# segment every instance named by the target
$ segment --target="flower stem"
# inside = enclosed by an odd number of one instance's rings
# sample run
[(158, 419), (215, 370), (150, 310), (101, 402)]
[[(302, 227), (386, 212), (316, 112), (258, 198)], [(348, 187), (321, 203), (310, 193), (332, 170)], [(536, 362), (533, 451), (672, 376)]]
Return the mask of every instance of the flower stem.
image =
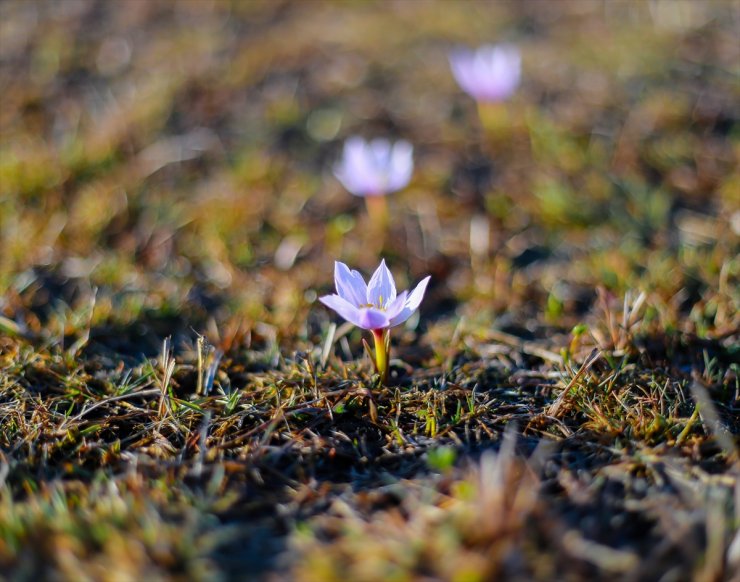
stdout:
[(484, 147), (489, 150), (496, 150), (486, 152), (492, 155), (506, 144), (511, 137), (513, 120), (511, 119), (510, 110), (507, 104), (496, 102), (490, 102), (488, 103), (478, 103), (477, 106), (479, 118), (483, 135)]
[(375, 348), (375, 360), (377, 372), (380, 376), (381, 383), (385, 385), (387, 384), (388, 372), (389, 340), (389, 331), (385, 329), (375, 329), (377, 330), (372, 330)]
[(369, 195), (365, 197), (366, 208), (370, 219), (373, 238), (381, 241), (382, 248), (382, 242), (385, 236), (385, 232), (388, 224), (388, 212), (386, 196), (382, 195)]

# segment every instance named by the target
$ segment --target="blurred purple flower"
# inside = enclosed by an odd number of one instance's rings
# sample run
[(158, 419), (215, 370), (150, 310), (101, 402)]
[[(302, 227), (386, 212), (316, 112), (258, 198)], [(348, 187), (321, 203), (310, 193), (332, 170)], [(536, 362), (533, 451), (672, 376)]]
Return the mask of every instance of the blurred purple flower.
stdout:
[(453, 74), (460, 87), (478, 102), (493, 102), (507, 99), (516, 89), (519, 85), (521, 72), (521, 58), (519, 50), (515, 46), (502, 44), (503, 45), (483, 45), (474, 51), (460, 48), (451, 52), (449, 58)]
[(351, 270), (343, 263), (336, 261), (334, 277), (337, 294), (323, 296), (319, 300), (354, 325), (367, 330), (380, 330), (396, 326), (406, 321), (419, 307), (431, 276), (426, 276), (410, 293), (406, 290), (397, 295), (394, 279), (383, 259), (367, 285), (359, 271)]
[(379, 138), (368, 142), (356, 136), (350, 138), (345, 142), (342, 159), (334, 168), (334, 174), (350, 193), (359, 196), (381, 196), (404, 188), (410, 181), (413, 169), (413, 147), (408, 142), (401, 140), (392, 144), (388, 140)]

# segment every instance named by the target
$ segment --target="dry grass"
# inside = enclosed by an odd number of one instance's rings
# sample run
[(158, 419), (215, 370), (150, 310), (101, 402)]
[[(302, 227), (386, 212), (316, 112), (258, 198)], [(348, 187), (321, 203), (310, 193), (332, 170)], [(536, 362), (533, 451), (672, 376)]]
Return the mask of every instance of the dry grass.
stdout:
[[(739, 313), (737, 8), (724, 2), (556, 3), (398, 2), (65, 2), (4, 2), (0, 15), (0, 572), (17, 580), (295, 579), (302, 580), (737, 580), (740, 575)], [(362, 351), (361, 333), (336, 322), (315, 298), (329, 288), (335, 258), (368, 272), (383, 254), (403, 287), (429, 273), (433, 280), (419, 316), (394, 332), (390, 387), (381, 387)], [(388, 199), (392, 220), (383, 242), (371, 237), (362, 201), (343, 192), (329, 171), (346, 135), (400, 136), (416, 144), (413, 184)], [(512, 100), (480, 118), (473, 103), (454, 84), (445, 58), (451, 45), (516, 41), (524, 56), (524, 83)]]

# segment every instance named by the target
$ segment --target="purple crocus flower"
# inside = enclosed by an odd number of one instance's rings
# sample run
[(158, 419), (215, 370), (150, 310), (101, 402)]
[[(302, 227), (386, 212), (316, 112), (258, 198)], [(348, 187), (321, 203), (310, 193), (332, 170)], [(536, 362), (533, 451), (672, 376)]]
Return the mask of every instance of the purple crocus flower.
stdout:
[(427, 276), (410, 292), (404, 291), (398, 295), (392, 274), (383, 259), (367, 285), (359, 272), (338, 261), (335, 262), (335, 284), (337, 293), (320, 297), (321, 302), (335, 311), (345, 319), (358, 327), (372, 331), (375, 345), (375, 365), (383, 383), (387, 383), (390, 341), (389, 336), (389, 329), (404, 322), (419, 308), (431, 276)]
[(511, 45), (483, 45), (474, 51), (460, 48), (453, 51), (449, 56), (452, 72), (460, 87), (478, 102), (493, 102), (505, 100), (515, 91), (519, 84), (521, 72), (521, 57), (518, 49)]
[(379, 138), (368, 142), (357, 136), (350, 138), (345, 142), (342, 159), (334, 168), (334, 174), (350, 193), (359, 196), (381, 196), (404, 188), (410, 181), (413, 169), (413, 147), (403, 139), (392, 144), (388, 140)]
[(418, 308), (423, 298), (426, 288), (431, 277), (427, 275), (410, 293), (406, 290), (398, 295), (393, 277), (383, 259), (367, 285), (359, 272), (338, 261), (335, 262), (335, 284), (337, 293), (321, 297), (320, 301), (338, 313), (346, 320), (363, 329), (372, 330), (383, 329), (396, 326), (406, 321)]

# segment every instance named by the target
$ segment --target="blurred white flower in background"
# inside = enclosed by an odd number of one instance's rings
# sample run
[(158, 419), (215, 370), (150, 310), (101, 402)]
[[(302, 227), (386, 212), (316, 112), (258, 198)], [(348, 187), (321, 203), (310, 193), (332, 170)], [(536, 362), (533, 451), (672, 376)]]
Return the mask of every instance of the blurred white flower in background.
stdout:
[(499, 45), (484, 45), (475, 50), (459, 48), (451, 52), (449, 56), (450, 63), (453, 74), (460, 87), (478, 102), (492, 102), (505, 100), (512, 95), (520, 83), (521, 71), (521, 56), (519, 50), (513, 45), (503, 44)]
[(402, 189), (409, 183), (413, 170), (413, 148), (411, 144), (403, 140), (392, 143), (388, 140), (380, 138), (368, 142), (356, 136), (348, 139), (345, 143), (341, 160), (334, 168), (334, 174), (349, 192), (357, 196), (382, 196)]

